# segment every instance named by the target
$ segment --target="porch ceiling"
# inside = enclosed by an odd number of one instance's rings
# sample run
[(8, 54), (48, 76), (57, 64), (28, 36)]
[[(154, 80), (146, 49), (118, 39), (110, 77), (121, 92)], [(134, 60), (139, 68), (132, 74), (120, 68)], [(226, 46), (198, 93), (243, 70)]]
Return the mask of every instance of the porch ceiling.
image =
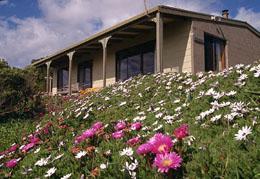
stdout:
[[(111, 34), (111, 38), (109, 39), (108, 44), (115, 44), (120, 43), (126, 40), (132, 39), (142, 34), (155, 28), (156, 27), (154, 22), (153, 22), (149, 19), (146, 20), (148, 21), (145, 21), (135, 24), (128, 26), (125, 28), (119, 31), (115, 31), (115, 32)], [(102, 49), (102, 45), (97, 40), (87, 44), (82, 44), (82, 45), (75, 49), (75, 51), (87, 51), (100, 50)]]

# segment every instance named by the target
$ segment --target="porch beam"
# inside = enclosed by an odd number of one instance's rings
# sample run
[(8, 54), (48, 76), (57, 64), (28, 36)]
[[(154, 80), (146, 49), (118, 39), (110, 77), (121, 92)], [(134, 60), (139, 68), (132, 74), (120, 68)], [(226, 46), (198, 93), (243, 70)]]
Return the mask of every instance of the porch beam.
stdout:
[(52, 61), (47, 61), (49, 62), (46, 62), (47, 69), (46, 76), (46, 91), (47, 95), (49, 95), (50, 89), (50, 66)]
[(72, 51), (72, 52), (67, 53), (67, 55), (69, 58), (69, 76), (68, 83), (69, 91), (69, 95), (73, 94), (72, 93), (72, 68), (73, 56), (75, 52), (76, 51)]
[(155, 68), (155, 72), (158, 73), (163, 72), (163, 36), (163, 20), (162, 16), (160, 12), (157, 12), (156, 17), (152, 19), (156, 24), (156, 51)]
[(103, 52), (103, 87), (106, 87), (106, 69), (107, 53), (107, 46), (108, 42), (111, 37), (112, 36), (107, 36), (109, 37), (106, 37), (98, 41), (102, 44)]

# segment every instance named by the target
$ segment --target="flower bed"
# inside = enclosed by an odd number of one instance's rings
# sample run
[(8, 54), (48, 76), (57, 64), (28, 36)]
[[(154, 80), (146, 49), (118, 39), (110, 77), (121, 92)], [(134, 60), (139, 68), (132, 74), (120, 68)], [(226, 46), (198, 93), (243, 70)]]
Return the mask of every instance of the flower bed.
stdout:
[(83, 97), (67, 99), (62, 109), (57, 108), (46, 114), (35, 126), (34, 130), (30, 131), (13, 145), (4, 146), (0, 156), (0, 176), (21, 178), (22, 177), (35, 178), (39, 177), (68, 178), (92, 177), (109, 178), (212, 178), (253, 178), (259, 175), (258, 155), (260, 146), (259, 130), (259, 103), (260, 65), (257, 63), (253, 65), (237, 65), (217, 74), (211, 73), (199, 73), (195, 75), (174, 73), (139, 76), (103, 89), (99, 91)]

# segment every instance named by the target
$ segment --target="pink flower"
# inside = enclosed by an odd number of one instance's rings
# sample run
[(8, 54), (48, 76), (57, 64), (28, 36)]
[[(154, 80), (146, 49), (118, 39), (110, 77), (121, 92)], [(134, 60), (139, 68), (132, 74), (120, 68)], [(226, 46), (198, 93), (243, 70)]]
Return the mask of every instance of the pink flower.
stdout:
[(36, 144), (41, 141), (40, 140), (38, 137), (34, 136), (33, 136), (31, 137), (30, 137), (29, 141), (30, 139), (30, 143), (35, 143)]
[(148, 141), (152, 146), (152, 153), (156, 154), (159, 153), (163, 153), (170, 152), (170, 150), (173, 145), (173, 144), (172, 140), (170, 136), (164, 135), (162, 133), (158, 133), (156, 134)]
[(35, 146), (35, 143), (30, 143), (26, 144), (22, 149), (21, 148), (22, 152), (27, 152), (28, 151)]
[(134, 130), (140, 130), (142, 127), (142, 123), (140, 122), (136, 122), (131, 124), (131, 129)]
[(112, 132), (112, 137), (115, 139), (119, 139), (123, 137), (124, 135), (123, 131), (121, 130), (122, 131), (117, 131), (113, 133)]
[(95, 134), (95, 130), (91, 128), (92, 129), (88, 129), (82, 133), (82, 136), (86, 138), (89, 138), (94, 136)]
[(179, 139), (182, 139), (189, 135), (188, 129), (188, 125), (186, 124), (182, 124), (180, 127), (175, 129), (174, 132), (175, 137)]
[(103, 123), (101, 122), (97, 122), (93, 124), (91, 128), (95, 130), (96, 131), (102, 128), (103, 127)]
[(121, 121), (117, 123), (115, 127), (115, 130), (118, 131), (123, 129), (126, 128), (126, 123), (123, 121)]
[(9, 153), (16, 151), (16, 149), (20, 146), (17, 144), (12, 146), (7, 150), (8, 152)]
[(0, 152), (0, 155), (6, 154), (16, 151), (19, 146), (18, 144), (15, 144), (13, 145), (9, 148), (6, 150), (2, 152)]
[(172, 153), (157, 154), (154, 161), (153, 165), (158, 168), (158, 171), (162, 173), (167, 173), (169, 169), (175, 169), (175, 170), (181, 166), (182, 159), (179, 155), (174, 152), (170, 152)]
[(76, 137), (75, 142), (77, 144), (78, 144), (85, 140), (85, 139), (93, 137), (95, 134), (95, 129), (89, 128), (91, 129), (88, 129), (85, 131), (80, 135)]
[(149, 143), (145, 143), (141, 145), (140, 145), (136, 151), (139, 155), (146, 154), (150, 152), (151, 152), (152, 148), (152, 145)]
[(47, 127), (46, 126), (43, 130), (44, 135), (45, 134), (49, 134), (49, 128)]
[(7, 168), (13, 168), (19, 163), (17, 162), (21, 159), (13, 159), (11, 160), (6, 162), (5, 165)]
[(78, 144), (85, 140), (86, 138), (82, 135), (78, 136), (75, 138), (75, 143)]
[(128, 146), (129, 145), (134, 145), (138, 143), (139, 141), (140, 143), (140, 137), (135, 137), (130, 139), (127, 141)]

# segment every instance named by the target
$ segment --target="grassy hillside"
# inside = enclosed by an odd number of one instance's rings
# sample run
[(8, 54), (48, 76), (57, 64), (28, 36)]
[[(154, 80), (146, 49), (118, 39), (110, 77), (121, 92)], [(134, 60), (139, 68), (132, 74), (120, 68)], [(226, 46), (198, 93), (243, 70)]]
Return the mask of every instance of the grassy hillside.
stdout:
[(83, 177), (90, 178), (94, 177), (105, 178), (186, 178), (255, 178), (260, 177), (260, 131), (259, 124), (260, 110), (259, 106), (260, 82), (260, 63), (252, 65), (238, 65), (220, 73), (200, 73), (194, 76), (190, 74), (160, 74), (139, 76), (103, 89), (88, 96), (82, 96), (63, 99), (63, 106), (57, 105), (52, 106), (47, 114), (33, 122), (27, 121), (15, 123), (7, 122), (0, 126), (1, 143), (0, 148), (0, 177), (29, 178), (42, 178), (46, 177), (57, 178), (78, 178)]

